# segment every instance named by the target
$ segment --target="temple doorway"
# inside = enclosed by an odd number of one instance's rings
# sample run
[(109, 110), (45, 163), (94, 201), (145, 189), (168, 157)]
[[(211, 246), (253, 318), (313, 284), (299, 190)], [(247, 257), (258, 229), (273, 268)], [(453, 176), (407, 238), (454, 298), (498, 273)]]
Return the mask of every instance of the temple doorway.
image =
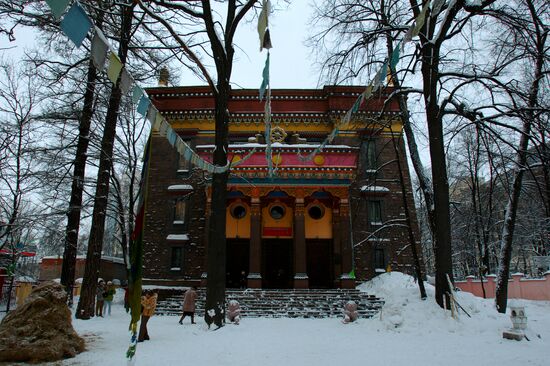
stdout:
[(293, 268), (293, 243), (292, 239), (268, 239), (263, 241), (262, 251), (263, 255), (263, 269), (262, 273), (263, 279), (263, 288), (292, 288)]
[(226, 242), (227, 247), (226, 256), (226, 288), (239, 288), (246, 287), (246, 277), (249, 271), (249, 240), (237, 239), (227, 239)]
[(309, 280), (309, 288), (333, 288), (332, 275), (333, 270), (332, 259), (332, 240), (306, 240), (307, 252), (307, 272)]

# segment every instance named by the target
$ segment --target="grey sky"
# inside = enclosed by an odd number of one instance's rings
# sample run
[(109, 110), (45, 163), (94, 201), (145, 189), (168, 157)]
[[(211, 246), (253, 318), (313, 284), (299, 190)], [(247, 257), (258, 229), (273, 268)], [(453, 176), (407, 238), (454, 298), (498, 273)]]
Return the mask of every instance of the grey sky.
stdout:
[[(310, 51), (304, 46), (304, 41), (308, 34), (307, 23), (311, 15), (312, 9), (309, 1), (303, 0), (293, 2), (287, 6), (283, 4), (282, 8), (277, 8), (270, 17), (270, 32), (274, 48), (271, 51), (271, 76), (272, 88), (315, 88), (318, 81), (313, 69), (313, 59), (310, 55)], [(262, 72), (267, 54), (266, 50), (259, 52), (259, 40), (256, 28), (256, 20), (242, 23), (236, 37), (237, 50), (236, 54), (232, 81), (236, 87), (251, 88), (259, 88), (262, 80)], [(16, 30), (16, 42), (9, 42), (5, 36), (0, 37), (0, 53), (15, 60), (22, 57), (25, 49), (34, 47), (36, 45), (34, 33), (30, 30), (19, 26)], [(188, 73), (179, 76), (179, 84), (184, 85), (191, 85), (204, 84), (200, 80)]]

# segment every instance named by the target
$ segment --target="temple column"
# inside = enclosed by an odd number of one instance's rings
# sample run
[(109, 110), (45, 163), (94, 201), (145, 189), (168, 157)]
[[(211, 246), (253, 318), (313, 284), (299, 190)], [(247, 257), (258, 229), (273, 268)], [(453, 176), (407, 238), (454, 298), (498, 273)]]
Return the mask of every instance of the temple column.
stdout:
[(247, 286), (250, 288), (262, 288), (261, 263), (261, 217), (260, 198), (251, 198), (251, 224), (250, 243), (249, 266), (249, 271), (247, 279)]
[(341, 247), (342, 269), (342, 273), (340, 277), (341, 283), (341, 288), (355, 288), (355, 277), (350, 275), (350, 274), (353, 269), (353, 251), (350, 232), (351, 227), (350, 222), (349, 203), (348, 199), (340, 199), (340, 231)]
[(294, 288), (309, 288), (309, 284), (307, 272), (306, 252), (305, 231), (305, 218), (304, 216), (305, 210), (303, 197), (297, 197), (295, 202), (294, 215), (294, 266), (295, 270), (294, 283)]
[(340, 217), (339, 207), (332, 208), (332, 217), (333, 239), (333, 256), (334, 260), (333, 277), (335, 279), (334, 284), (335, 287), (341, 287), (340, 279), (342, 272), (342, 265), (341, 242)]
[(207, 285), (207, 273), (206, 268), (207, 270), (208, 247), (209, 231), (210, 226), (211, 204), (211, 199), (209, 195), (207, 195), (207, 200), (205, 210), (205, 218), (204, 237), (203, 241), (204, 245), (203, 267), (203, 271), (201, 277), (200, 286), (205, 288)]

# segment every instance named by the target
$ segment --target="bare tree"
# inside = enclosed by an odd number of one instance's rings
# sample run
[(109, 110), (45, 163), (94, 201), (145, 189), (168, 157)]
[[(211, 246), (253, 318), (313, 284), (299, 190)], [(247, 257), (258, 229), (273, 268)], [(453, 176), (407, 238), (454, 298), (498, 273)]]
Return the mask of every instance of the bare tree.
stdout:
[[(229, 114), (228, 106), (233, 62), (235, 52), (234, 39), (239, 24), (258, 0), (248, 0), (244, 1), (230, 0), (225, 7), (220, 4), (213, 5), (209, 0), (202, 0), (195, 2), (183, 3), (175, 1), (151, 1), (146, 3), (139, 1), (140, 7), (151, 21), (143, 24), (158, 41), (187, 67), (208, 83), (215, 100), (215, 149), (213, 159), (214, 165), (223, 166), (227, 164)], [(225, 230), (226, 200), (228, 172), (214, 173), (212, 177), (212, 195), (208, 235), (207, 273), (208, 277), (205, 320), (209, 326), (213, 323), (219, 328), (224, 325), (225, 293), (225, 263), (226, 253)], [(212, 62), (215, 69), (215, 74), (211, 71), (207, 62)]]
[(36, 90), (37, 83), (30, 74), (3, 60), (0, 65), (0, 147), (0, 202), (0, 220), (2, 228), (0, 232), (0, 249), (7, 245), (10, 250), (14, 251), (22, 232), (27, 230), (34, 218), (28, 214), (33, 209), (26, 204), (26, 214), (23, 214), (24, 201), (31, 199), (30, 195), (37, 190), (39, 183), (36, 178), (36, 158), (40, 151), (38, 138), (39, 134), (34, 125), (37, 110), (40, 103)]
[(543, 79), (548, 77), (548, 34), (550, 30), (548, 26), (548, 20), (550, 8), (547, 2), (541, 2), (534, 0), (524, 0), (519, 2), (518, 7), (510, 12), (503, 11), (498, 14), (499, 21), (506, 27), (507, 33), (502, 35), (504, 38), (502, 44), (506, 46), (514, 45), (510, 52), (518, 52), (531, 68), (532, 72), (528, 77), (528, 90), (519, 88), (513, 91), (517, 111), (522, 122), (520, 141), (517, 150), (516, 162), (510, 195), (506, 208), (501, 240), (500, 259), (495, 303), (498, 311), (502, 313), (506, 313), (508, 280), (517, 210), (519, 203), (523, 178), (526, 169), (528, 148), (531, 132), (537, 118), (540, 102), (540, 96)]

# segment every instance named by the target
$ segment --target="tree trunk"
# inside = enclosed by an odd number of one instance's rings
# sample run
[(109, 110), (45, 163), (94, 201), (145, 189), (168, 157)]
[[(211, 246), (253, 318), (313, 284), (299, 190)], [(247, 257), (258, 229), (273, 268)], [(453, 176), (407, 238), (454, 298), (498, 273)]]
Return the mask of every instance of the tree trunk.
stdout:
[[(209, 327), (213, 323), (218, 327), (223, 326), (225, 306), (226, 264), (226, 240), (225, 236), (227, 184), (229, 172), (213, 173), (212, 184), (211, 215), (209, 224), (208, 239), (207, 268), (207, 289), (205, 313), (205, 320)], [(215, 137), (215, 149), (213, 159), (215, 165), (225, 166), (227, 162), (228, 136), (228, 125), (229, 121), (228, 104), (230, 89), (229, 84), (218, 82), (218, 92), (215, 99), (216, 106), (215, 115), (216, 132)]]
[(504, 219), (499, 260), (500, 265), (498, 274), (495, 301), (497, 311), (501, 313), (506, 313), (508, 292), (508, 280), (510, 272), (510, 265), (512, 250), (512, 245), (517, 211), (521, 190), (527, 155), (527, 151), (531, 126), (531, 119), (527, 119), (524, 123), (519, 149), (517, 155), (517, 165), (512, 187), (512, 191), (505, 211), (505, 219)]
[(67, 222), (65, 234), (65, 243), (62, 266), (61, 277), (61, 282), (68, 294), (68, 303), (71, 307), (73, 303), (73, 290), (75, 278), (75, 272), (78, 240), (85, 173), (89, 140), (90, 127), (93, 114), (93, 103), (95, 91), (95, 84), (97, 76), (97, 71), (90, 57), (88, 69), (86, 88), (82, 113), (79, 126), (79, 134), (74, 162), (73, 163), (74, 167), (70, 201), (67, 216)]
[(436, 290), (435, 297), (438, 304), (442, 307), (449, 307), (450, 300), (447, 294), (450, 290), (446, 275), (453, 281), (450, 221), (449, 198), (449, 191), (442, 121), (437, 100), (437, 90), (439, 51), (434, 44), (424, 43), (422, 53), (422, 66), (424, 98), (426, 107), (426, 118), (428, 127), (430, 155), (432, 166), (432, 177), (434, 197), (435, 226), (434, 237), (434, 244), (436, 279)]
[[(91, 228), (81, 295), (75, 316), (80, 319), (88, 319), (94, 315), (95, 292), (99, 275), (103, 243), (105, 219), (108, 200), (110, 179), (112, 164), (112, 156), (118, 116), (122, 93), (120, 87), (120, 77), (112, 88), (106, 118), (101, 146), (101, 151)], [(119, 57), (124, 65), (126, 61), (131, 32), (133, 6), (123, 5), (121, 39), (119, 47)]]
[(403, 168), (401, 164), (399, 149), (395, 141), (395, 138), (392, 138), (393, 145), (395, 154), (401, 188), (401, 192), (404, 211), (409, 240), (413, 257), (415, 271), (418, 282), (421, 299), (426, 299), (427, 297), (424, 284), (422, 269), (419, 256), (417, 252), (416, 242), (412, 226), (409, 207), (406, 194), (405, 183), (403, 172)]

